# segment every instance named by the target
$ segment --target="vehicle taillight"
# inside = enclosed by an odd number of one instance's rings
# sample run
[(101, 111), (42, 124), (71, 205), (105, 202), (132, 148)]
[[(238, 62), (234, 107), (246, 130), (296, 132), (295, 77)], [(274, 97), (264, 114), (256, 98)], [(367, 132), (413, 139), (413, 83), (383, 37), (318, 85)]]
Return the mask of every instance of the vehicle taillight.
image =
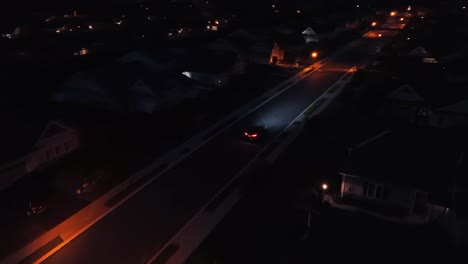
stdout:
[(257, 137), (257, 134), (253, 134), (252, 137)]
[(243, 133), (245, 134), (243, 135), (248, 136), (248, 133), (246, 132)]

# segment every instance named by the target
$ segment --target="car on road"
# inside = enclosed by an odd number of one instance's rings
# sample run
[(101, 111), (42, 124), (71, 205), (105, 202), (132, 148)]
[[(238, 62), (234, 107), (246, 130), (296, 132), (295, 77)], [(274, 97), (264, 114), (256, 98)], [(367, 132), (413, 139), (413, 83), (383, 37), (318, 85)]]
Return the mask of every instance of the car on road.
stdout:
[(29, 200), (28, 207), (26, 214), (29, 216), (37, 215), (45, 211), (48, 207), (48, 201), (46, 197), (41, 195), (42, 196), (37, 196)]
[(252, 126), (245, 130), (243, 134), (243, 139), (248, 141), (251, 142), (256, 142), (262, 139), (266, 136), (267, 132), (267, 128), (266, 126), (262, 126), (258, 125), (256, 126)]
[(89, 176), (84, 178), (83, 182), (80, 184), (76, 190), (76, 194), (81, 195), (79, 194), (88, 193), (94, 191), (105, 178), (106, 174), (102, 171), (98, 171)]

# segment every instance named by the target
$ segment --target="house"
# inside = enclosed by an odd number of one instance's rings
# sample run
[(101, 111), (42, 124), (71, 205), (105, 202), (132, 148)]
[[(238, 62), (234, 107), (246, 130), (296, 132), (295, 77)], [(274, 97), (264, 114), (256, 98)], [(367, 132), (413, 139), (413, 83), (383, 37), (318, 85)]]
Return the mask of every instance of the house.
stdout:
[(139, 63), (125, 63), (76, 73), (61, 86), (52, 96), (54, 101), (59, 102), (69, 102), (82, 105), (86, 105), (106, 109), (111, 111), (152, 113), (158, 109), (182, 102), (187, 99), (197, 97), (203, 87), (195, 82), (179, 73), (166, 73), (168, 72), (155, 73), (147, 70), (145, 66)]
[(0, 157), (0, 190), (7, 188), (12, 185), (23, 176), (41, 169), (49, 165), (79, 148), (80, 144), (78, 132), (73, 128), (58, 121), (44, 122), (37, 120), (9, 120), (3, 130), (1, 141), (2, 151)]
[(210, 87), (220, 87), (227, 84), (235, 77), (244, 73), (246, 65), (246, 61), (237, 53), (225, 50), (217, 50), (201, 48), (201, 49), (186, 50), (185, 63), (180, 67), (180, 71), (186, 76), (194, 80)]
[(414, 89), (414, 87), (408, 84), (403, 84), (398, 88), (394, 90), (389, 92), (385, 97), (384, 101), (382, 105), (381, 110), (388, 116), (395, 119), (404, 120), (411, 123), (423, 123), (428, 125), (429, 121), (429, 115), (432, 115), (431, 110), (428, 106), (428, 102)]
[(387, 130), (372, 136), (360, 139), (355, 142), (343, 164), (341, 172), (342, 177), (340, 194), (342, 199), (352, 205), (365, 208), (386, 215), (405, 217), (415, 216), (420, 217), (426, 221), (446, 215), (452, 205), (453, 179), (456, 175), (457, 161), (460, 154), (455, 143), (450, 141), (450, 135), (433, 131), (415, 129), (411, 131), (393, 131)]
[(468, 95), (462, 87), (452, 86), (446, 86), (442, 91), (437, 87), (431, 87), (427, 85), (419, 86), (415, 86), (404, 83), (398, 88), (391, 90), (384, 96), (384, 100), (379, 109), (379, 113), (394, 120), (403, 121), (418, 126), (441, 128), (459, 127), (468, 124)]
[(438, 63), (438, 60), (432, 55), (427, 52), (423, 47), (419, 46), (411, 50), (407, 53), (407, 56), (414, 57), (420, 57), (423, 63)]
[(229, 27), (229, 20), (225, 18), (213, 18), (208, 21), (207, 22), (205, 30), (208, 31), (221, 31)]
[(301, 34), (303, 35), (306, 42), (306, 43), (315, 42), (319, 42), (320, 40), (320, 38), (318, 34), (310, 27), (306, 28)]
[(299, 37), (294, 37), (290, 36), (292, 37), (283, 38), (276, 41), (272, 47), (270, 59), (270, 63), (273, 64), (284, 62), (296, 62), (302, 58), (304, 54), (304, 50), (306, 46), (306, 42), (303, 38)]

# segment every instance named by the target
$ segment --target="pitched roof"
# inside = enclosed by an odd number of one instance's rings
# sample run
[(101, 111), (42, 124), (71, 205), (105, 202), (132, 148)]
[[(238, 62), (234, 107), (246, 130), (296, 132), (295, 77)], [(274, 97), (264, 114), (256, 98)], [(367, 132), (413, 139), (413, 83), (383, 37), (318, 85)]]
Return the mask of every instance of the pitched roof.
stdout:
[(423, 102), (424, 98), (419, 95), (410, 85), (406, 84), (394, 90), (386, 97), (393, 100), (403, 101), (416, 102)]
[(409, 57), (410, 56), (418, 56), (423, 57), (432, 56), (421, 46), (419, 46), (408, 52)]
[(313, 36), (319, 35), (310, 27), (309, 27), (303, 31), (302, 34), (305, 35), (315, 35)]
[(465, 99), (450, 105), (437, 109), (438, 111), (449, 112), (466, 115), (468, 115), (468, 100)]

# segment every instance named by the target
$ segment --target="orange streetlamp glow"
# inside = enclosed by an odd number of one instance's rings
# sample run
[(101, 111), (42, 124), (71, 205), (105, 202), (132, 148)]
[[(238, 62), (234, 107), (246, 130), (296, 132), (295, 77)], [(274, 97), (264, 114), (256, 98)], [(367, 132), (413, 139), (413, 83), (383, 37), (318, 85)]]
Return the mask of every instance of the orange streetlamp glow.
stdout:
[(390, 14), (390, 16), (395, 16), (396, 14), (395, 10), (394, 12), (393, 10)]
[(318, 53), (314, 51), (314, 52), (311, 53), (311, 57), (313, 58), (317, 58), (318, 54)]
[(328, 185), (326, 184), (322, 184), (322, 188), (323, 190), (327, 190), (328, 189)]
[(404, 19), (405, 18), (400, 18), (400, 21), (403, 21)]
[(377, 22), (373, 22), (371, 23), (372, 27), (375, 27), (377, 24)]

